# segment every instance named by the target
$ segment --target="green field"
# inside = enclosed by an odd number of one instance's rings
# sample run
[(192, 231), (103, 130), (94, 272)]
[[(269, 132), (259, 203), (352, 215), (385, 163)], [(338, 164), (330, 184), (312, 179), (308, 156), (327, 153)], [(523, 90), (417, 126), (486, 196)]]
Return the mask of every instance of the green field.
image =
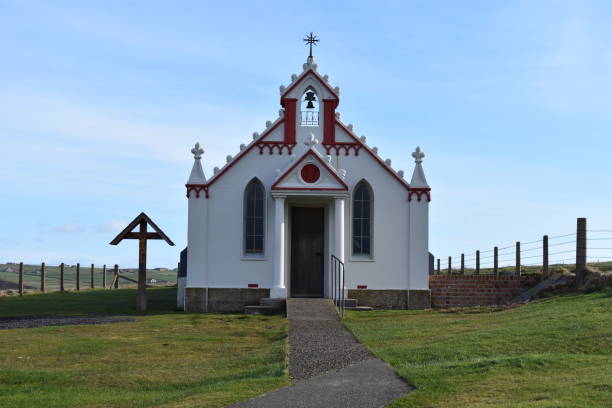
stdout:
[(368, 313), (350, 312), (345, 322), (353, 332), (374, 354), (390, 363), (404, 378), (417, 387), (415, 392), (395, 402), (391, 407), (608, 407), (612, 406), (612, 288), (589, 294), (557, 296), (512, 309), (477, 308), (454, 312), (437, 310), (423, 311), (384, 311)]
[[(41, 286), (41, 265), (24, 265), (24, 286), (30, 288), (30, 290), (40, 290)], [(58, 291), (60, 288), (60, 266), (45, 265), (45, 291)], [(176, 270), (161, 270), (147, 270), (147, 279), (152, 279), (156, 280), (158, 285), (175, 284), (177, 272)], [(19, 280), (19, 264), (0, 264), (0, 280), (17, 284)], [(71, 290), (76, 289), (76, 265), (66, 265), (64, 271), (64, 286), (66, 290)], [(91, 287), (91, 265), (80, 265), (79, 283), (80, 281), (80, 289), (87, 289)], [(94, 266), (94, 287), (101, 288), (103, 283), (103, 270), (101, 265)], [(120, 274), (128, 277), (137, 280), (137, 271), (133, 268), (129, 269), (119, 269)], [(110, 285), (113, 278), (113, 269), (114, 265), (107, 265), (106, 274), (106, 285)], [(136, 284), (120, 278), (119, 283), (119, 287), (131, 287)]]
[(21, 297), (10, 296), (0, 297), (0, 316), (38, 314), (87, 315), (106, 314), (132, 315), (138, 321), (97, 325), (0, 330), (0, 348), (5, 351), (0, 356), (0, 407), (220, 407), (264, 393), (289, 383), (286, 367), (286, 320), (281, 316), (265, 317), (238, 315), (188, 314), (175, 312), (176, 288), (148, 289), (150, 311), (145, 314), (136, 314), (134, 307), (135, 290), (121, 289), (112, 291), (92, 290), (82, 292), (37, 294)]

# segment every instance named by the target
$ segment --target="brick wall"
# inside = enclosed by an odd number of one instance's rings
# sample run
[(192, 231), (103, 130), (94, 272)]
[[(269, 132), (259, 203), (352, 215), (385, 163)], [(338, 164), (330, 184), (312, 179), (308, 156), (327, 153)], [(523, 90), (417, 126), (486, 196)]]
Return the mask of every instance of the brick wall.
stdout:
[(532, 276), (503, 276), (481, 275), (432, 275), (430, 278), (430, 284), (432, 303), (432, 307), (451, 307), (497, 305), (502, 305), (507, 303), (523, 292), (537, 283), (537, 278)]

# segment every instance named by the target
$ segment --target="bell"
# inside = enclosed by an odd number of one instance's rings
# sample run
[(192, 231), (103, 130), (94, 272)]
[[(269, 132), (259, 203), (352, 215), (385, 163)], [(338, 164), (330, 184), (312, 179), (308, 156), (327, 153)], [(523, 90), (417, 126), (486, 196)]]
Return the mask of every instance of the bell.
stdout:
[(305, 101), (308, 101), (308, 103), (306, 107), (306, 109), (314, 109), (315, 107), (313, 103), (313, 101), (316, 101), (316, 97), (314, 93), (315, 92), (310, 91), (308, 92), (307, 92), (305, 97)]

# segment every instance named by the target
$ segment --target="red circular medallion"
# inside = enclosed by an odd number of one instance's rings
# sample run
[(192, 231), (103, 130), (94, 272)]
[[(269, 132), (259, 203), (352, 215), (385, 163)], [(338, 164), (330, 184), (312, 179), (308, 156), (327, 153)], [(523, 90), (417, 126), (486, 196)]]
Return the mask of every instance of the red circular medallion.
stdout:
[(307, 164), (302, 168), (301, 172), (301, 176), (304, 182), (309, 183), (314, 183), (318, 181), (320, 177), (320, 171), (318, 167), (312, 164)]

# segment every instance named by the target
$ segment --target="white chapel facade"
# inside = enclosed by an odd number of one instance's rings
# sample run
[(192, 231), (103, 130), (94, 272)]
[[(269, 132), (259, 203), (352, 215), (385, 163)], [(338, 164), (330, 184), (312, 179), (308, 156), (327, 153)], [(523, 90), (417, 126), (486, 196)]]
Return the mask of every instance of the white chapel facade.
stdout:
[(333, 285), (332, 256), (345, 264), (345, 296), (358, 299), (360, 305), (391, 309), (425, 308), (430, 306), (428, 234), (430, 190), (422, 166), (423, 154), (418, 146), (413, 154), (415, 165), (410, 183), (405, 179), (403, 171), (393, 170), (390, 161), (379, 157), (377, 148), (368, 146), (365, 137), (355, 136), (352, 125), (343, 124), (336, 110), (340, 101), (340, 88), (331, 86), (327, 75), (321, 77), (313, 57), (308, 57), (301, 74), (292, 76), (290, 85), (280, 87), (280, 110), (278, 119), (266, 123), (266, 129), (260, 134), (255, 132), (250, 143), (241, 145), (236, 156), (228, 156), (225, 165), (206, 178), (201, 165), (203, 150), (198, 143), (193, 150), (194, 164), (186, 186), (188, 202), (188, 239), (185, 277), (179, 279), (179, 306), (190, 312), (238, 312), (264, 298), (316, 297), (331, 298)]

